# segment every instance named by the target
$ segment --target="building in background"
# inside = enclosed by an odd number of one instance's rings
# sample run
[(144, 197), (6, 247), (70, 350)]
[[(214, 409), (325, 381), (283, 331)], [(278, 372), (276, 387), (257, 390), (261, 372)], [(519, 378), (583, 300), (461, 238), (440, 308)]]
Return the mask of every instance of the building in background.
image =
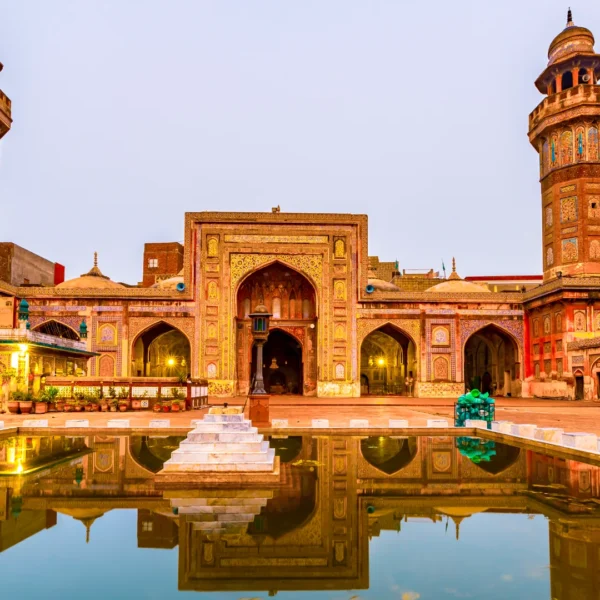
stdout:
[(65, 270), (64, 266), (46, 259), (11, 242), (0, 242), (0, 280), (15, 286), (34, 286), (39, 287), (52, 286), (62, 283), (65, 277)]
[[(111, 281), (95, 264), (88, 273), (50, 287), (25, 285), (6, 279), (0, 285), (0, 315), (16, 311), (23, 298), (30, 304), (25, 331), (55, 334), (85, 346), (87, 365), (68, 377), (80, 375), (79, 384), (141, 379), (208, 378), (210, 395), (230, 396), (247, 393), (257, 368), (249, 315), (261, 303), (272, 313), (270, 337), (264, 347), (265, 385), (270, 392), (318, 397), (405, 394), (421, 397), (455, 397), (473, 386), (497, 395), (591, 398), (600, 397), (600, 162), (598, 132), (600, 116), (600, 56), (594, 53), (592, 32), (574, 25), (569, 12), (567, 27), (550, 43), (549, 65), (535, 83), (545, 97), (529, 117), (529, 139), (540, 155), (544, 263), (543, 275), (459, 277), (455, 262), (448, 277), (431, 269), (414, 271), (369, 255), (367, 215), (281, 213), (278, 206), (269, 213), (202, 212), (185, 214), (184, 243), (145, 244), (142, 283), (136, 287)], [(67, 358), (48, 371), (43, 359), (30, 358), (25, 364), (57, 386), (66, 385)], [(0, 370), (7, 368), (0, 353)]]

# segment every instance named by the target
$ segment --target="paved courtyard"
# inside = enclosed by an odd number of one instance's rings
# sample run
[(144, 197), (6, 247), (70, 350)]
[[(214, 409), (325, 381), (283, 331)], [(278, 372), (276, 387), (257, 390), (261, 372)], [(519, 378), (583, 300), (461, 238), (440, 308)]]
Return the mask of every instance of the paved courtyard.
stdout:
[[(407, 419), (410, 425), (425, 426), (428, 418), (446, 418), (452, 423), (453, 403), (452, 399), (425, 399), (398, 397), (329, 399), (281, 396), (271, 398), (271, 419), (288, 419), (290, 426), (310, 426), (312, 419), (329, 419), (331, 426), (347, 426), (352, 418), (368, 419), (371, 426), (387, 426), (389, 418)], [(499, 398), (496, 402), (496, 419), (523, 423), (530, 423), (543, 427), (559, 427), (571, 432), (582, 431), (600, 434), (600, 402), (575, 402), (513, 398)], [(206, 410), (179, 413), (158, 414), (149, 411), (118, 413), (49, 413), (45, 415), (0, 415), (0, 421), (4, 421), (5, 427), (16, 426), (26, 418), (39, 418), (48, 419), (50, 425), (64, 425), (66, 419), (88, 418), (91, 426), (104, 426), (110, 418), (128, 418), (133, 426), (147, 426), (150, 420), (158, 418), (170, 418), (172, 426), (187, 426), (192, 419), (201, 418)], [(229, 405), (239, 405), (245, 403), (245, 398), (228, 399)], [(210, 398), (210, 404), (221, 405), (224, 399)]]

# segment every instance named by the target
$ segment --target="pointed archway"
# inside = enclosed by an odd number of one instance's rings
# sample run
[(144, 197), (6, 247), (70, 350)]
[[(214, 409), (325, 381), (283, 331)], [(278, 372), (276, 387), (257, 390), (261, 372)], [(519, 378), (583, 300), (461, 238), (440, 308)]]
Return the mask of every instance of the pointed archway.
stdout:
[(368, 395), (412, 395), (414, 391), (414, 384), (417, 380), (417, 368), (418, 364), (415, 343), (407, 334), (391, 324), (386, 324), (373, 331), (366, 336), (361, 345), (360, 362), (361, 396)]
[(131, 371), (131, 376), (142, 377), (168, 377), (187, 376), (189, 372), (191, 353), (188, 337), (178, 329), (164, 321), (160, 321), (138, 335), (133, 344)]
[(476, 389), (496, 395), (504, 396), (519, 395), (521, 387), (521, 367), (518, 345), (512, 336), (501, 328), (494, 324), (489, 324), (473, 333), (467, 340), (464, 347), (464, 379), (467, 389)]
[(256, 361), (249, 315), (258, 304), (264, 304), (272, 314), (269, 337), (264, 349), (264, 366), (265, 384), (269, 393), (286, 394), (314, 395), (316, 391), (317, 372), (316, 343), (317, 298), (315, 289), (307, 277), (287, 265), (277, 261), (250, 273), (238, 287), (236, 298), (237, 392), (245, 395), (251, 388), (256, 368)]

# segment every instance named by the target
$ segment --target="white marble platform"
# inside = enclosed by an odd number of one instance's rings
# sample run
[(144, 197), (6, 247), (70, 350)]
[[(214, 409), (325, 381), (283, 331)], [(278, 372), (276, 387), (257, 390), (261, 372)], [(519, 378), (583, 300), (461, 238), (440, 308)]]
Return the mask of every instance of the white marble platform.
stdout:
[(408, 420), (402, 419), (389, 419), (388, 427), (391, 428), (408, 428), (409, 426)]
[(25, 428), (48, 427), (48, 420), (46, 419), (25, 419), (20, 426)]
[(253, 425), (243, 414), (219, 414), (209, 413), (201, 420), (194, 420), (196, 426), (187, 436), (164, 464), (162, 473), (189, 473), (212, 472), (216, 473), (257, 472), (274, 472), (275, 451)]
[(468, 427), (473, 427), (478, 428), (487, 429), (487, 421), (483, 420), (475, 419), (472, 420), (468, 419), (465, 422), (465, 426)]
[(66, 420), (64, 426), (67, 428), (82, 428), (89, 427), (89, 420), (85, 419), (76, 419), (72, 420)]
[(327, 419), (313, 419), (310, 425), (314, 428), (328, 428), (329, 426), (329, 420)]
[(575, 433), (564, 433), (562, 437), (562, 442), (564, 446), (577, 449), (598, 452), (598, 436), (594, 434), (579, 432)]
[(350, 428), (368, 428), (369, 426), (369, 421), (366, 419), (351, 419), (349, 425)]
[(149, 421), (149, 428), (170, 428), (170, 419), (154, 419)]
[(513, 422), (509, 421), (492, 421), (492, 431), (507, 434), (511, 434)]
[(537, 426), (533, 424), (511, 424), (511, 433), (517, 436), (529, 438), (534, 438)]
[(534, 439), (547, 442), (558, 444), (562, 444), (562, 439), (564, 430), (560, 428), (545, 427), (541, 428), (537, 428), (535, 432)]
[(434, 428), (444, 428), (449, 427), (449, 425), (448, 420), (444, 419), (428, 419), (427, 422), (427, 427)]
[(128, 419), (110, 419), (112, 420), (108, 420), (107, 425), (108, 428), (129, 428), (130, 426), (130, 420)]

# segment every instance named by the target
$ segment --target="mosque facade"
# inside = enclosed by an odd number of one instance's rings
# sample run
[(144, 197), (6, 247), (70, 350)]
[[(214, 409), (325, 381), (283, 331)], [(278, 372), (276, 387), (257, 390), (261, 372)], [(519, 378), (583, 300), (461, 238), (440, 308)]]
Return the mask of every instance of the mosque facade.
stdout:
[[(412, 273), (369, 255), (367, 215), (286, 213), (276, 208), (266, 213), (199, 212), (185, 214), (185, 243), (148, 244), (144, 256), (143, 282), (135, 286), (111, 281), (96, 264), (85, 275), (53, 285), (35, 286), (0, 282), (0, 371), (20, 363), (4, 331), (26, 331), (33, 348), (25, 363), (29, 374), (57, 384), (77, 377), (80, 383), (191, 377), (208, 379), (210, 395), (224, 396), (247, 395), (257, 368), (249, 316), (258, 304), (265, 304), (272, 315), (269, 339), (264, 348), (265, 385), (270, 393), (330, 397), (356, 397), (368, 395), (413, 395), (417, 397), (456, 397), (472, 386), (501, 395), (592, 399), (600, 396), (600, 161), (598, 135), (600, 108), (600, 56), (594, 53), (592, 32), (574, 25), (570, 15), (565, 29), (551, 42), (548, 65), (535, 83), (544, 98), (529, 116), (529, 140), (540, 156), (543, 279), (524, 286), (522, 277), (507, 277), (501, 286), (486, 278), (461, 279), (455, 266), (447, 279), (434, 272)], [(42, 348), (35, 350), (35, 334), (60, 337), (82, 352), (50, 355)], [(0, 91), (0, 137), (10, 129), (10, 102)], [(25, 299), (28, 311), (18, 312)]]

